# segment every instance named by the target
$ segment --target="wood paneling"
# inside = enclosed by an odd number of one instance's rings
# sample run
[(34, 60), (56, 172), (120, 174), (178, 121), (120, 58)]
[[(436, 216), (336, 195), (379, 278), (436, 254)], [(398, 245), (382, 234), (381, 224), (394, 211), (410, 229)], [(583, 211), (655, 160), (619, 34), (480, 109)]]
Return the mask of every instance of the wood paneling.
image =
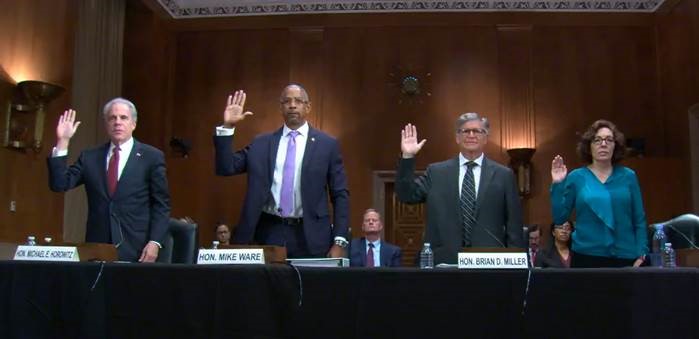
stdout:
[[(185, 160), (169, 153), (168, 161), (174, 216), (189, 215), (200, 223), (202, 244), (213, 239), (213, 223), (220, 218), (235, 224), (246, 188), (244, 176), (226, 178), (214, 177), (211, 135), (219, 122), (227, 93), (244, 88), (248, 94), (247, 108), (256, 113), (236, 129), (236, 147), (243, 147), (257, 134), (274, 130), (281, 125), (277, 101), (281, 88), (292, 80), (307, 86), (314, 106), (310, 123), (339, 138), (350, 183), (352, 224), (356, 234), (363, 210), (372, 206), (372, 171), (394, 169), (399, 151), (399, 129), (408, 122), (418, 125), (420, 137), (429, 140), (417, 160), (419, 168), (456, 155), (452, 123), (458, 114), (472, 110), (491, 118), (492, 130), (486, 152), (494, 161), (509, 162), (502, 145), (503, 126), (510, 122), (508, 133), (515, 133), (518, 123), (503, 120), (503, 91), (518, 94), (510, 107), (530, 107), (526, 121), (534, 121), (533, 136), (538, 152), (534, 155), (532, 195), (524, 201), (526, 223), (548, 224), (550, 217), (548, 194), (550, 161), (556, 153), (565, 156), (571, 169), (580, 165), (574, 153), (577, 134), (598, 118), (612, 119), (628, 137), (645, 137), (647, 158), (632, 161), (642, 174), (642, 186), (660, 174), (656, 159), (681, 157), (675, 142), (686, 142), (688, 136), (674, 136), (673, 121), (666, 116), (664, 108), (673, 103), (660, 89), (667, 82), (696, 91), (696, 84), (688, 80), (660, 80), (658, 63), (666, 46), (656, 38), (655, 15), (568, 14), (457, 14), (439, 15), (429, 13), (404, 15), (304, 16), (165, 21), (157, 24), (160, 33), (150, 36), (152, 45), (170, 48), (147, 47), (148, 37), (141, 31), (125, 35), (126, 48), (146, 48), (146, 52), (126, 60), (126, 78), (139, 79), (125, 85), (125, 91), (140, 97), (139, 104), (160, 112), (143, 112), (157, 117), (150, 123), (140, 124), (138, 133), (157, 136), (156, 146), (176, 135), (193, 141), (192, 155)], [(404, 98), (398, 87), (401, 75), (417, 75), (425, 87), (422, 97)], [(668, 198), (649, 194), (645, 198), (650, 222), (661, 219), (676, 209), (665, 208)], [(525, 34), (498, 35), (498, 27), (515, 24), (527, 27)], [(517, 68), (517, 55), (510, 52), (530, 50), (529, 70)], [(139, 78), (145, 64), (152, 64), (153, 79)], [(161, 20), (156, 14), (141, 18), (152, 24)], [(677, 187), (677, 197), (687, 196), (686, 187)], [(171, 65), (167, 70), (156, 62)]]
[[(0, 147), (0, 239), (8, 241), (25, 241), (27, 235), (34, 234), (39, 240), (48, 235), (58, 242), (62, 240), (62, 223), (63, 201), (62, 195), (50, 192), (48, 188), (48, 179), (45, 159), (55, 141), (55, 124), (60, 112), (69, 105), (71, 83), (75, 10), (74, 3), (68, 0), (14, 0), (2, 2), (3, 9), (0, 13), (0, 73), (6, 73), (12, 83), (24, 80), (40, 80), (59, 84), (68, 90), (48, 106), (44, 131), (44, 147), (38, 154), (30, 150), (24, 153)], [(13, 199), (17, 204), (17, 212), (9, 212), (9, 204)], [(3, 101), (3, 119), (5, 114)]]

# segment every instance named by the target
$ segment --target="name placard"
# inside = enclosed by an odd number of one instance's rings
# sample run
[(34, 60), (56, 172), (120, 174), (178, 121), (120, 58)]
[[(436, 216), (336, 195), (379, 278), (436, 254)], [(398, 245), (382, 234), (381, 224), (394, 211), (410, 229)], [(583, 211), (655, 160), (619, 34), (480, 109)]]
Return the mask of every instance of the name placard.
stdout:
[(468, 252), (462, 252), (458, 254), (458, 269), (528, 269), (528, 263), (527, 254), (523, 252), (507, 253), (490, 253)]
[(48, 261), (79, 262), (79, 255), (76, 246), (33, 246), (19, 245), (15, 252), (14, 260)]
[(200, 249), (197, 259), (197, 264), (265, 264), (264, 252), (262, 248), (240, 248), (238, 249)]

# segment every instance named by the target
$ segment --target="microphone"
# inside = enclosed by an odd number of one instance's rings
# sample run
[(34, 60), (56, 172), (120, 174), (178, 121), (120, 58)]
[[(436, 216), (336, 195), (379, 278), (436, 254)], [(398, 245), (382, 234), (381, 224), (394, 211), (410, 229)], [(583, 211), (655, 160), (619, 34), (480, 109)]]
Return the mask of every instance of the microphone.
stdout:
[(675, 227), (670, 223), (667, 224), (667, 228), (668, 227), (685, 239), (692, 249), (699, 249), (699, 248), (695, 243), (691, 241), (689, 237), (688, 237), (682, 232)]
[(483, 230), (485, 230), (487, 234), (497, 242), (501, 247), (506, 248), (507, 246), (505, 245), (495, 236), (485, 227), (483, 227)]

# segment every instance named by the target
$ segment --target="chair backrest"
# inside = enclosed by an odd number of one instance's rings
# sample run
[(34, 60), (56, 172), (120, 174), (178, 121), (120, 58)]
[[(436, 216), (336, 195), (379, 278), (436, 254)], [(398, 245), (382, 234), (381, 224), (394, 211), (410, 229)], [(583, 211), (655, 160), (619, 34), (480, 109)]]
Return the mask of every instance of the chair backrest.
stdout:
[[(668, 241), (672, 243), (674, 248), (678, 249), (681, 248), (696, 248), (697, 240), (699, 237), (699, 216), (692, 214), (684, 214), (667, 221), (661, 223), (665, 225), (664, 230), (668, 238)], [(655, 225), (653, 223), (651, 232), (655, 230)], [(652, 233), (650, 239), (652, 239)]]
[(198, 249), (197, 245), (198, 239), (197, 224), (192, 224), (171, 217), (169, 224), (169, 230), (162, 246), (164, 247), (159, 251), (158, 262), (165, 263), (179, 263), (190, 264), (194, 263)]

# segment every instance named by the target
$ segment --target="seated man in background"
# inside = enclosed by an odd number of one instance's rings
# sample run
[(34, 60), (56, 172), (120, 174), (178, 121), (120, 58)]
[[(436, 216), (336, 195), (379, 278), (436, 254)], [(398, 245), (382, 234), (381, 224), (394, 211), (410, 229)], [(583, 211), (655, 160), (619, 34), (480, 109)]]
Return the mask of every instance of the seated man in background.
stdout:
[(369, 209), (364, 212), (362, 228), (363, 237), (352, 240), (350, 246), (350, 266), (355, 267), (397, 267), (401, 265), (401, 248), (381, 240), (381, 234), (383, 230), (383, 225), (380, 214), (375, 209)]
[(537, 255), (539, 254), (540, 236), (541, 236), (540, 231), (538, 225), (535, 224), (528, 227), (528, 239), (529, 249), (528, 254), (529, 252), (530, 263), (533, 267), (537, 261)]
[(215, 240), (217, 240), (218, 241), (220, 245), (230, 245), (230, 230), (226, 223), (220, 221), (216, 223), (215, 234)]

